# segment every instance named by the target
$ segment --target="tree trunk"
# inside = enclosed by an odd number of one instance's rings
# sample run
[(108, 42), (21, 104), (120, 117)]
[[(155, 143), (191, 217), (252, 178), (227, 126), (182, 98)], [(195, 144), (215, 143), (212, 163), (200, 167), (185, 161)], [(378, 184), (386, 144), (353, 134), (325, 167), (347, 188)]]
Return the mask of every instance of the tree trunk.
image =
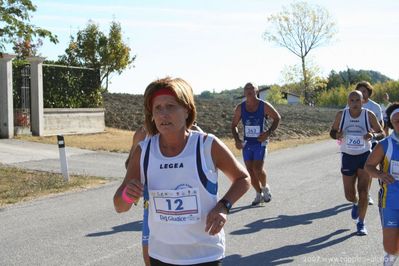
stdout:
[(302, 65), (303, 79), (304, 89), (304, 93), (305, 103), (308, 104), (310, 99), (309, 99), (308, 82), (306, 70), (305, 61), (305, 56), (303, 56), (301, 57)]

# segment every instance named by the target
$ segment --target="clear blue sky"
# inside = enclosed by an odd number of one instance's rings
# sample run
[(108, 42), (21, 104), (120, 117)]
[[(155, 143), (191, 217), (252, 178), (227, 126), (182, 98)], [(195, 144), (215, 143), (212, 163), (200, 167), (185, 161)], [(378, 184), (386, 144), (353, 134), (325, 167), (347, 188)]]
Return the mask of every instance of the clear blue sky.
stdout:
[[(205, 90), (218, 92), (224, 89), (233, 89), (242, 86), (250, 80), (260, 85), (283, 83), (282, 70), (287, 66), (301, 63), (300, 59), (284, 48), (277, 47), (263, 40), (262, 35), (266, 28), (266, 17), (281, 10), (282, 6), (288, 6), (292, 1), (250, 0), (171, 0), (167, 1), (143, 0), (86, 0), (82, 1), (70, 0), (32, 0), (37, 7), (37, 12), (33, 13), (32, 23), (50, 30), (58, 36), (60, 41), (57, 45), (46, 43), (40, 50), (41, 55), (54, 60), (64, 52), (69, 40), (69, 36), (84, 28), (89, 20), (98, 23), (103, 32), (108, 33), (110, 23), (113, 19), (121, 23), (125, 40), (137, 56), (135, 67), (127, 70), (121, 75), (112, 75), (109, 91), (136, 94), (143, 94), (145, 88), (152, 80), (168, 75), (185, 79), (192, 85), (196, 95)], [(315, 49), (310, 54), (313, 60), (321, 69), (321, 74), (326, 77), (332, 69), (338, 71), (344, 70), (348, 67), (356, 69), (376, 70), (396, 80), (399, 80), (399, 0), (365, 0), (361, 1), (347, 0), (307, 1), (319, 5), (328, 10), (337, 23), (338, 33), (335, 40), (329, 45)]]

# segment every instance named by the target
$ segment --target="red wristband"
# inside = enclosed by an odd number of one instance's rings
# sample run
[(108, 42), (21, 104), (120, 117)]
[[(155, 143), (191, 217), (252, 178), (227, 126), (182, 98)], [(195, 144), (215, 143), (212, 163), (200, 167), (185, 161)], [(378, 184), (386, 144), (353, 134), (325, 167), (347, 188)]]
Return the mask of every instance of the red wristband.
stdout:
[(126, 185), (122, 192), (122, 197), (123, 201), (124, 201), (129, 204), (131, 204), (135, 202), (135, 199), (129, 197), (126, 192), (127, 188), (127, 187)]

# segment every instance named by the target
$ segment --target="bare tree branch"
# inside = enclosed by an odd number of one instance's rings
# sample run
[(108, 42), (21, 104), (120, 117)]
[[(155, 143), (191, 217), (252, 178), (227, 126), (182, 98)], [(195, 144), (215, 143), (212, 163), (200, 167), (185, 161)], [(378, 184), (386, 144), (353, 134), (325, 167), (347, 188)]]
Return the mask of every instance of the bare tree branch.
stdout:
[(306, 93), (308, 86), (306, 71), (306, 57), (310, 51), (329, 42), (337, 32), (335, 23), (331, 18), (327, 10), (317, 5), (313, 6), (305, 2), (295, 2), (288, 7), (284, 7), (282, 11), (276, 14), (268, 16), (268, 24), (267, 28), (263, 35), (264, 39), (279, 46), (286, 48), (301, 59), (303, 74), (304, 92), (306, 98)]

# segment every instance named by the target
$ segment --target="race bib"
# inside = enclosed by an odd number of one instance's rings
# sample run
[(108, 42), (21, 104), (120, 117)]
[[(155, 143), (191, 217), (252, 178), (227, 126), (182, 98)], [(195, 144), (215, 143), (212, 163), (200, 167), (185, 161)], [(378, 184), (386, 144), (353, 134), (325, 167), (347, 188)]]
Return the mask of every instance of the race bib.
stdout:
[(157, 222), (167, 223), (174, 224), (192, 224), (197, 223), (201, 221), (199, 192), (198, 188), (184, 188), (186, 189), (172, 190), (149, 190), (153, 205), (152, 211), (154, 219)]
[(245, 132), (245, 136), (248, 137), (253, 138), (257, 138), (260, 134), (261, 133), (260, 130), (260, 126), (245, 126), (244, 128)]
[(391, 160), (390, 164), (391, 174), (396, 180), (399, 180), (399, 161), (397, 161)]
[(346, 144), (348, 149), (355, 150), (359, 150), (364, 148), (365, 146), (365, 141), (363, 137), (363, 136), (348, 135), (347, 137), (346, 135)]

